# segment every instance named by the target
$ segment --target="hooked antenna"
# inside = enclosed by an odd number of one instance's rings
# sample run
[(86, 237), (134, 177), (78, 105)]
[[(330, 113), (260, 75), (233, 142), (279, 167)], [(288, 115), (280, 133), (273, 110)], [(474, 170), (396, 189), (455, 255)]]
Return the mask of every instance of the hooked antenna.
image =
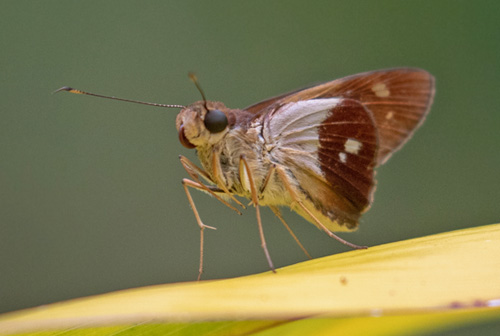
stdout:
[(92, 96), (109, 99), (121, 101), (134, 103), (153, 106), (159, 107), (174, 108), (185, 108), (185, 106), (183, 105), (169, 104), (163, 104), (146, 102), (140, 101), (121, 98), (116, 97), (112, 96), (107, 96), (83, 91), (66, 86), (65, 86), (53, 92), (53, 94), (58, 92), (65, 91), (76, 94), (79, 94)]

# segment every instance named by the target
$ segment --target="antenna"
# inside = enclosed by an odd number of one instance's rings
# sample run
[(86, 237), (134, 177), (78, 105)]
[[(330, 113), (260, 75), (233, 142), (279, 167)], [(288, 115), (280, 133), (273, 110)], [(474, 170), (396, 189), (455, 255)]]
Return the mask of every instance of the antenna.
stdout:
[(163, 104), (146, 102), (140, 101), (121, 98), (116, 97), (112, 96), (107, 96), (83, 91), (66, 86), (64, 86), (59, 89), (53, 92), (53, 94), (58, 92), (65, 91), (76, 94), (79, 94), (92, 96), (109, 99), (121, 101), (134, 103), (153, 106), (159, 107), (174, 108), (183, 108), (187, 107), (183, 105), (167, 104)]
[(200, 85), (199, 84), (198, 79), (195, 73), (191, 72), (188, 75), (189, 77), (193, 82), (200, 93), (204, 102), (204, 106), (207, 112), (208, 111), (209, 111), (207, 104), (207, 100), (203, 91)]

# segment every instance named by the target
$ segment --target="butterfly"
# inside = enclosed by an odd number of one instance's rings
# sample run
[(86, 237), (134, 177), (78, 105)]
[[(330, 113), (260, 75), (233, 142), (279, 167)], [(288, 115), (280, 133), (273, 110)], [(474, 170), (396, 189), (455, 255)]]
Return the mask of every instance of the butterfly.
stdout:
[[(361, 73), (278, 96), (255, 104), (243, 109), (230, 109), (220, 102), (207, 101), (193, 74), (192, 78), (204, 99), (187, 106), (145, 103), (156, 106), (181, 108), (175, 122), (179, 139), (184, 148), (196, 149), (201, 168), (182, 155), (180, 161), (190, 178), (182, 181), (185, 192), (200, 230), (200, 251), (199, 280), (203, 271), (204, 229), (215, 229), (203, 223), (190, 193), (191, 188), (211, 195), (236, 212), (241, 213), (238, 207), (246, 208), (237, 197), (249, 199), (256, 211), (260, 239), (270, 268), (275, 271), (266, 243), (260, 212), (260, 206), (268, 206), (285, 226), (308, 257), (310, 256), (281, 216), (280, 207), (288, 207), (333, 238), (353, 248), (366, 248), (347, 242), (332, 232), (356, 230), (360, 217), (372, 205), (375, 188), (375, 168), (385, 163), (393, 153), (400, 149), (423, 122), (432, 104), (435, 91), (434, 77), (424, 70), (412, 68), (396, 68)], [(102, 97), (102, 96), (64, 87), (59, 90)], [(129, 101), (131, 100), (103, 96), (107, 98)]]

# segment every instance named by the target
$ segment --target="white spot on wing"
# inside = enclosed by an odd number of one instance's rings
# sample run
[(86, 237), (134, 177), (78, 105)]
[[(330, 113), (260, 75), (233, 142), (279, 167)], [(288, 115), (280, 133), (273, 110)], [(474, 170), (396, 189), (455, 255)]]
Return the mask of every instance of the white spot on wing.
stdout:
[(390, 92), (386, 85), (383, 83), (376, 83), (371, 89), (375, 94), (378, 97), (388, 97), (390, 94)]
[(339, 153), (339, 158), (342, 163), (346, 163), (347, 159), (347, 157), (346, 153), (342, 152)]
[(388, 120), (392, 119), (394, 115), (394, 112), (392, 111), (390, 111), (386, 113), (385, 118)]
[(345, 142), (344, 146), (344, 150), (349, 153), (354, 154), (358, 154), (362, 146), (362, 143), (354, 139), (349, 139)]

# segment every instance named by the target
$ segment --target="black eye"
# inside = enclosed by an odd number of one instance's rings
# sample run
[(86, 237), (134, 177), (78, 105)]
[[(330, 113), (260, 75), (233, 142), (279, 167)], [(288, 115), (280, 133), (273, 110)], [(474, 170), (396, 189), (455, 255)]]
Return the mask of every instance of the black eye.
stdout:
[(222, 131), (226, 128), (228, 124), (228, 120), (225, 114), (225, 113), (220, 110), (210, 110), (205, 114), (204, 124), (207, 129), (210, 133), (218, 133)]

